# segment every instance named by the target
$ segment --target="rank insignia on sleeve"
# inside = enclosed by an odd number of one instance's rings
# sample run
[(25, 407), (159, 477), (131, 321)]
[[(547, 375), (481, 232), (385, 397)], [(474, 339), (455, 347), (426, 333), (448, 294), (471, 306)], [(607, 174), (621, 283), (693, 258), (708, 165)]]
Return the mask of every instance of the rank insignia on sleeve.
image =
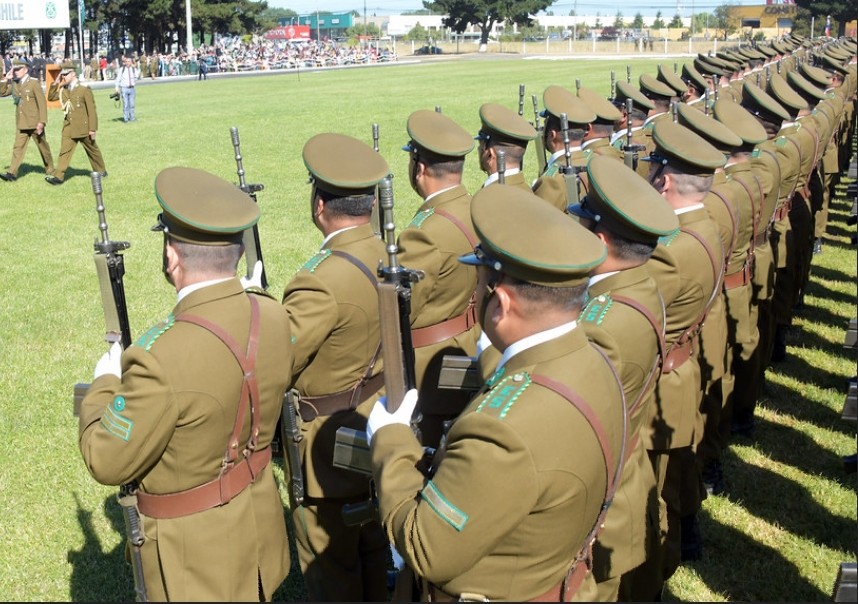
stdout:
[(111, 403), (107, 406), (101, 420), (101, 424), (107, 432), (127, 442), (130, 438), (133, 425), (133, 421), (121, 414), (125, 407), (125, 398), (118, 394)]
[(421, 497), (439, 517), (459, 531), (463, 529), (469, 518), (469, 516), (455, 506), (443, 496), (434, 483), (430, 480), (421, 492)]

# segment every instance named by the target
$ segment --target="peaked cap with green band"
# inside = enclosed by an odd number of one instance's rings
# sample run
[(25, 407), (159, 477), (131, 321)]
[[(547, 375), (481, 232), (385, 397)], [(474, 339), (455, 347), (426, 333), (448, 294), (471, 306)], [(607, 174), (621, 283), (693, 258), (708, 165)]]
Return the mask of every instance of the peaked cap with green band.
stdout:
[(15, 58), (14, 60), (13, 58), (11, 65), (13, 69), (23, 67), (29, 67), (29, 63), (27, 61), (20, 58)]
[(798, 114), (800, 110), (808, 108), (808, 103), (806, 99), (792, 88), (780, 74), (772, 74), (767, 85), (767, 92), (773, 98), (790, 114), (791, 118), (795, 118)]
[(413, 112), (407, 120), (406, 129), (411, 141), (402, 149), (407, 150), (415, 150), (419, 153), (433, 155), (439, 159), (462, 158), (472, 151), (475, 145), (473, 138), (463, 127), (444, 114), (431, 110), (422, 109)]
[(669, 99), (677, 95), (673, 88), (651, 76), (650, 74), (644, 73), (639, 76), (639, 87), (641, 91), (647, 98), (656, 100), (661, 99)]
[(780, 104), (777, 100), (773, 98), (760, 87), (746, 79), (743, 84), (741, 105), (753, 114), (773, 123), (790, 119), (790, 115)]
[(819, 101), (827, 98), (824, 91), (795, 70), (792, 70), (787, 73), (787, 81), (795, 91), (807, 100), (809, 104), (814, 105)]
[(61, 74), (67, 73), (69, 72), (76, 71), (76, 64), (72, 61), (66, 60), (61, 65)]
[(684, 82), (694, 87), (702, 94), (709, 86), (706, 80), (703, 76), (693, 65), (687, 64), (683, 64), (681, 71), (681, 76)]
[(759, 45), (755, 47), (757, 51), (765, 55), (769, 59), (777, 55), (777, 51), (771, 47), (766, 45)]
[(240, 242), (244, 231), (256, 224), (260, 215), (259, 207), (250, 197), (235, 185), (219, 177), (199, 169), (180, 167), (170, 167), (159, 172), (155, 179), (155, 195), (163, 211), (158, 217), (158, 224), (151, 229), (164, 232), (176, 240), (202, 245), (224, 245)]
[(831, 83), (830, 79), (831, 75), (825, 70), (815, 66), (811, 65), (806, 62), (802, 62), (799, 68), (803, 76), (813, 83), (820, 86), (824, 89), (829, 87)]
[[(494, 185), (482, 189), (473, 196), (470, 209), (475, 231), (480, 241), (478, 251), (459, 257), (460, 262), (475, 265), (482, 264), (526, 282), (549, 287), (569, 287), (586, 283), (591, 271), (606, 259), (606, 248), (599, 238), (570, 217), (534, 194), (512, 185)], [(521, 236), (524, 233), (539, 233), (538, 237)]]
[(583, 100), (592, 111), (596, 114), (596, 118), (595, 122), (605, 124), (612, 124), (621, 119), (622, 115), (613, 103), (602, 95), (591, 89), (583, 87), (577, 89), (577, 96)]
[(585, 101), (564, 87), (553, 85), (546, 88), (543, 94), (543, 104), (547, 113), (559, 118), (562, 113), (566, 113), (569, 124), (588, 124), (594, 122), (597, 118), (595, 112), (587, 105)]
[(702, 176), (713, 175), (716, 169), (724, 166), (726, 162), (724, 154), (691, 129), (669, 120), (657, 121), (653, 130), (653, 141), (656, 146), (647, 161), (660, 161), (683, 173)]
[(614, 104), (625, 108), (626, 99), (631, 99), (633, 103), (633, 108), (646, 112), (655, 108), (655, 105), (644, 95), (640, 91), (640, 90), (627, 82), (621, 81), (616, 83), (616, 91), (614, 100)]
[(712, 108), (715, 119), (729, 128), (742, 139), (744, 145), (755, 146), (767, 140), (768, 134), (760, 122), (746, 109), (732, 100), (721, 98), (713, 104)]
[(570, 213), (596, 221), (610, 231), (633, 241), (655, 244), (660, 237), (667, 236), (679, 227), (678, 219), (672, 208), (648, 181), (622, 163), (611, 157), (594, 155), (588, 163), (587, 170), (590, 188), (583, 201), (568, 208)]
[(848, 74), (848, 70), (843, 64), (842, 60), (834, 58), (828, 54), (824, 54), (822, 60), (822, 69), (830, 71), (835, 71), (843, 75)]
[(302, 153), (304, 162), (316, 187), (331, 194), (342, 196), (364, 195), (373, 193), (377, 183), (390, 173), (387, 162), (367, 144), (350, 136), (332, 133), (324, 133), (313, 136), (305, 143)]
[(677, 95), (686, 91), (687, 85), (677, 73), (661, 64), (659, 64), (657, 68), (657, 74), (656, 79), (661, 82), (672, 88)]
[(735, 149), (743, 145), (743, 140), (723, 123), (708, 115), (681, 102), (677, 107), (678, 123), (688, 128), (700, 136), (724, 154), (730, 154)]
[(694, 67), (704, 76), (724, 76), (728, 75), (725, 70), (707, 61), (705, 61), (699, 58), (694, 58), (693, 63)]
[(479, 114), (483, 130), (497, 141), (507, 142), (523, 146), (528, 142), (537, 138), (538, 134), (534, 127), (526, 120), (516, 112), (502, 105), (495, 103), (484, 103), (479, 110)]

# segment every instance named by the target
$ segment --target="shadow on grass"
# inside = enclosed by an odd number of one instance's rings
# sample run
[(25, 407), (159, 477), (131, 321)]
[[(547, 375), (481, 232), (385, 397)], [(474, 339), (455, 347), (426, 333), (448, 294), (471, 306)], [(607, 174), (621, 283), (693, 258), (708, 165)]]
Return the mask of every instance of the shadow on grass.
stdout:
[[(685, 563), (696, 572), (709, 589), (726, 597), (728, 601), (798, 601), (819, 602), (831, 600), (831, 593), (825, 593), (807, 581), (797, 566), (782, 556), (780, 552), (733, 528), (716, 522), (705, 510), (700, 513), (700, 521), (704, 542), (704, 557), (700, 563)], [(666, 593), (664, 600), (676, 600), (672, 593)], [(742, 552), (742, 559), (736, 559), (736, 552)]]
[[(96, 533), (92, 520), (93, 512), (84, 509), (75, 493), (78, 521), (85, 540), (80, 550), (70, 550), (66, 558), (71, 565), (70, 590), (71, 601), (80, 602), (103, 601), (134, 601), (135, 596), (132, 569), (125, 559), (125, 540), (109, 551), (105, 551)], [(104, 502), (104, 512), (114, 530), (124, 535), (124, 522), (121, 509), (115, 497), (108, 497)]]

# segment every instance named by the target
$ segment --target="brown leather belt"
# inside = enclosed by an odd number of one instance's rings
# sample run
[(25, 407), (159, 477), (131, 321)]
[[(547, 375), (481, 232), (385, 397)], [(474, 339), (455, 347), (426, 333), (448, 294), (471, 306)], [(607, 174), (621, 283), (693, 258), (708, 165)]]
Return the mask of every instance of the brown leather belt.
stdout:
[(412, 345), (415, 349), (437, 344), (456, 336), (469, 330), (477, 324), (476, 309), (473, 304), (469, 304), (468, 308), (460, 315), (437, 324), (422, 328), (412, 329), (411, 333), (412, 341)]
[(788, 217), (790, 211), (792, 206), (792, 199), (791, 199), (777, 206), (774, 215), (776, 223), (781, 221)]
[[(423, 601), (432, 602), (478, 601), (488, 601), (485, 597), (479, 594), (464, 593), (459, 596), (454, 596), (447, 593), (442, 590), (434, 584), (428, 583), (426, 588), (423, 591)], [(533, 602), (561, 602), (561, 592), (563, 585), (563, 581), (561, 581), (544, 594), (532, 599), (527, 600)], [(573, 592), (571, 584), (576, 581), (576, 573), (574, 570), (570, 580), (570, 584), (567, 588), (567, 596), (574, 595), (586, 575), (586, 571), (582, 573)], [(578, 565), (586, 570), (586, 565)]]
[(140, 513), (152, 518), (161, 519), (176, 518), (186, 516), (228, 503), (248, 486), (254, 482), (256, 477), (267, 467), (273, 455), (270, 446), (252, 453), (217, 478), (202, 485), (180, 492), (168, 494), (151, 494), (143, 492), (137, 492), (138, 509)]
[(723, 288), (725, 291), (730, 290), (749, 284), (751, 281), (751, 274), (752, 272), (750, 263), (746, 262), (743, 266), (742, 269), (736, 272), (725, 276), (723, 280)]
[(669, 373), (674, 369), (678, 368), (690, 358), (692, 354), (692, 340), (690, 339), (680, 344), (675, 344), (670, 350), (663, 364), (662, 373)]
[[(353, 409), (373, 395), (384, 386), (384, 375), (382, 371), (357, 387), (339, 393), (314, 397), (301, 397), (299, 403), (299, 413), (303, 421), (313, 421), (316, 417), (332, 415), (340, 411)], [(357, 388), (361, 388), (359, 401), (354, 399)]]

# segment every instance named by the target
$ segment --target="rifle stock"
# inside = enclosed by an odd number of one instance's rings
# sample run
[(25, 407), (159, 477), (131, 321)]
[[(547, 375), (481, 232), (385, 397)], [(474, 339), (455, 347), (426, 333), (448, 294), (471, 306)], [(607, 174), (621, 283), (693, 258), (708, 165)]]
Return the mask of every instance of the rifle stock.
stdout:
[[(252, 228), (246, 230), (243, 235), (243, 241), (245, 250), (246, 274), (247, 278), (251, 278), (256, 261), (263, 262), (258, 225), (254, 224)], [(257, 203), (256, 193), (264, 189), (264, 184), (247, 184), (245, 176), (245, 171), (243, 167), (243, 159), (240, 148), (239, 132), (237, 127), (230, 127), (231, 138), (234, 149), (240, 189), (246, 193)], [(268, 282), (264, 262), (262, 266), (261, 282), (262, 288), (267, 290)]]

